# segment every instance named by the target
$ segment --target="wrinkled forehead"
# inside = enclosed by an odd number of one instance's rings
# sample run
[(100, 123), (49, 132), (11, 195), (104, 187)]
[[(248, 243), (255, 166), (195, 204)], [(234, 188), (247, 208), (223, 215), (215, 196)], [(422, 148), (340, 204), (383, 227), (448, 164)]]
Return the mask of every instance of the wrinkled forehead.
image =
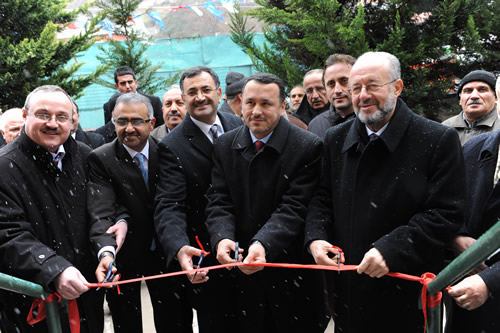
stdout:
[(303, 85), (305, 90), (306, 90), (310, 87), (321, 86), (323, 86), (322, 77), (322, 73), (320, 72), (315, 72), (317, 73), (312, 73), (305, 77), (303, 81)]

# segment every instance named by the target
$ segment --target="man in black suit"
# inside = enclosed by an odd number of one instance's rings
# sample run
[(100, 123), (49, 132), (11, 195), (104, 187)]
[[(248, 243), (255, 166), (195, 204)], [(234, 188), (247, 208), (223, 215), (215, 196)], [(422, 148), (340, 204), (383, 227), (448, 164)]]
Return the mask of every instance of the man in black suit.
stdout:
[[(242, 112), (246, 125), (219, 138), (214, 147), (212, 178), (212, 186), (207, 193), (209, 201), (206, 211), (208, 228), (212, 246), (217, 252), (217, 260), (222, 264), (234, 262), (235, 242), (240, 242), (240, 261), (247, 263), (281, 262), (304, 263), (306, 258), (303, 246), (304, 232), (304, 223), (309, 202), (318, 183), (322, 153), (322, 142), (318, 137), (295, 126), (282, 117), (285, 111), (286, 101), (285, 89), (280, 79), (272, 74), (260, 73), (251, 76), (244, 86), (242, 95), (243, 105)], [(235, 330), (240, 332), (324, 332), (327, 322), (325, 303), (322, 298), (323, 289), (316, 273), (311, 271), (242, 266), (235, 272), (237, 287), (233, 295), (238, 316), (238, 325)]]
[(75, 140), (82, 142), (89, 146), (90, 148), (94, 149), (104, 144), (105, 140), (103, 136), (99, 134), (90, 132), (84, 131), (79, 123), (79, 108), (73, 99), (73, 104), (75, 112), (73, 114), (73, 124), (71, 134)]
[[(466, 217), (465, 222), (452, 244), (457, 256), (474, 244), (479, 237), (496, 223), (500, 214), (500, 166), (498, 162), (500, 141), (500, 131), (493, 131), (473, 137), (464, 144), (464, 154), (466, 169), (465, 183), (467, 190), (467, 198), (465, 203)], [(454, 299), (449, 308), (445, 332), (456, 333), (468, 332), (475, 333), (483, 332), (487, 333), (500, 331), (500, 320), (497, 316), (500, 305), (500, 256), (496, 253), (469, 273), (467, 277), (452, 287), (448, 292)]]
[[(220, 81), (216, 73), (210, 68), (199, 66), (186, 70), (181, 76), (180, 85), (187, 111), (185, 118), (171, 133), (164, 137), (158, 146), (158, 153), (160, 178), (156, 199), (155, 226), (159, 240), (167, 255), (167, 259), (170, 264), (175, 257), (183, 270), (192, 269), (202, 252), (194, 237), (198, 236), (205, 250), (210, 249), (208, 233), (206, 229), (204, 212), (207, 201), (205, 195), (210, 183), (210, 174), (212, 167), (212, 155), (214, 138), (242, 124), (241, 119), (230, 113), (217, 113), (217, 107), (221, 97)], [(228, 313), (229, 309), (224, 308), (227, 303), (225, 299), (229, 286), (224, 279), (230, 272), (218, 270), (210, 273), (210, 280), (206, 273), (187, 276), (192, 288), (187, 296), (197, 310), (198, 322), (201, 332), (232, 332)], [(214, 254), (203, 259), (202, 267), (217, 264)]]
[(128, 93), (138, 93), (148, 98), (153, 108), (154, 117), (156, 118), (155, 128), (165, 123), (162, 116), (162, 104), (160, 99), (156, 96), (145, 94), (138, 90), (138, 82), (134, 70), (127, 66), (121, 66), (116, 69), (114, 73), (115, 86), (118, 91), (103, 105), (105, 124), (94, 131), (103, 136), (106, 142), (111, 142), (116, 136), (113, 125), (111, 122), (111, 115), (117, 99), (121, 94)]
[[(117, 134), (117, 139), (93, 151), (89, 157), (88, 209), (90, 217), (90, 236), (94, 251), (98, 254), (99, 262), (95, 275), (100, 282), (104, 280), (110, 264), (116, 259), (116, 266), (123, 279), (129, 279), (162, 273), (166, 265), (159, 248), (155, 246), (153, 227), (154, 201), (158, 179), (158, 162), (156, 152), (157, 141), (149, 137), (155, 122), (152, 107), (148, 99), (141, 95), (130, 93), (118, 97), (113, 113), (113, 119)], [(192, 332), (192, 312), (190, 307), (183, 307), (179, 298), (174, 295), (178, 292), (177, 278), (161, 280), (151, 280), (147, 283), (153, 307), (156, 328), (158, 332)], [(108, 290), (107, 298), (113, 319), (115, 332), (142, 332), (142, 326), (140, 292), (140, 282), (121, 286), (122, 295), (118, 295), (114, 290)]]

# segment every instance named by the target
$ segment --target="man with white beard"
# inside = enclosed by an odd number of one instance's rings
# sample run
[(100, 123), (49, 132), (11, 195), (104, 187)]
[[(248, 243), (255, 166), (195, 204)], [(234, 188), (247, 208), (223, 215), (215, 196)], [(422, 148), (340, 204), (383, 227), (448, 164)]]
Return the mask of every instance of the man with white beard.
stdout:
[[(327, 132), (325, 139), (325, 151), (320, 185), (310, 204), (306, 224), (306, 244), (317, 264), (336, 266), (343, 262), (358, 265), (357, 274), (350, 272), (338, 274), (327, 273), (330, 302), (336, 332), (370, 332), (375, 325), (382, 323), (384, 332), (422, 332), (424, 323), (418, 300), (421, 284), (384, 276), (389, 272), (399, 272), (419, 276), (425, 272), (437, 272), (443, 267), (446, 246), (451, 240), (463, 221), (463, 210), (465, 193), (464, 178), (464, 162), (459, 139), (455, 130), (414, 114), (399, 97), (403, 89), (398, 59), (387, 52), (368, 52), (358, 58), (350, 73), (349, 84), (356, 118), (334, 127)], [(344, 256), (331, 246), (338, 246), (345, 252)]]

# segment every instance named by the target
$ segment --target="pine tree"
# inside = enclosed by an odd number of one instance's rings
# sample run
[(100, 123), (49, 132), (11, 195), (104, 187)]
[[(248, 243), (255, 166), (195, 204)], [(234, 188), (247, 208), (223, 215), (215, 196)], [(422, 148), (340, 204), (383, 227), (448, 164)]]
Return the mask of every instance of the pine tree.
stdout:
[(46, 84), (59, 85), (75, 98), (81, 95), (83, 89), (92, 83), (94, 79), (105, 71), (105, 66), (101, 66), (93, 73), (87, 76), (75, 76), (76, 71), (84, 64), (74, 62), (76, 55), (88, 49), (94, 42), (92, 35), (97, 31), (96, 24), (101, 18), (97, 17), (87, 24), (87, 29), (85, 33), (65, 41), (58, 41), (55, 34), (75, 18), (77, 14), (84, 12), (87, 8), (83, 7), (73, 11), (65, 11), (67, 3), (63, 0), (3, 0), (0, 4), (0, 108), (5, 109), (16, 107), (22, 107), (27, 94), (37, 87)]
[[(476, 69), (495, 70), (500, 56), (500, 41), (496, 33), (500, 27), (500, 0), (457, 0), (427, 1), (391, 0), (372, 2), (367, 0), (363, 6), (358, 1), (316, 0), (257, 0), (262, 7), (243, 12), (237, 11), (232, 17), (232, 38), (252, 59), (258, 65), (258, 69), (276, 74), (290, 87), (301, 82), (304, 72), (313, 68), (321, 68), (329, 54), (346, 53), (356, 57), (369, 50), (390, 52), (398, 57), (401, 62), (404, 85), (403, 97), (413, 110), (421, 113), (430, 118), (437, 118), (438, 113), (448, 108), (457, 108), (456, 98), (450, 105), (449, 97), (454, 88), (455, 79), (462, 77), (470, 71)], [(265, 33), (266, 43), (262, 46), (254, 45), (252, 28), (246, 27), (248, 15), (266, 23)]]
[(139, 83), (139, 88), (143, 93), (152, 94), (164, 90), (176, 82), (180, 76), (180, 72), (165, 79), (158, 75), (157, 71), (161, 68), (161, 64), (153, 65), (151, 61), (146, 57), (145, 52), (147, 51), (150, 40), (143, 38), (134, 28), (133, 16), (142, 0), (111, 0), (107, 1), (101, 0), (97, 2), (97, 6), (107, 12), (107, 17), (112, 21), (115, 26), (115, 34), (125, 36), (125, 41), (120, 41), (110, 40), (108, 47), (99, 46), (99, 48), (104, 54), (97, 56), (97, 60), (109, 65), (110, 70), (107, 74), (107, 80), (101, 79), (97, 81), (100, 85), (111, 88), (115, 87), (113, 72), (116, 68), (122, 66), (129, 66), (135, 71), (137, 79)]

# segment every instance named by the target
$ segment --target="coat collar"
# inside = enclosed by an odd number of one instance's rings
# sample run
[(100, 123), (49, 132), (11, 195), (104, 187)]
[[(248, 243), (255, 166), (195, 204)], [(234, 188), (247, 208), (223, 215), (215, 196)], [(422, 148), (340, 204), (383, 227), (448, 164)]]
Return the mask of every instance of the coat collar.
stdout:
[(479, 162), (483, 162), (498, 155), (498, 150), (500, 138), (500, 135), (496, 134), (492, 134), (497, 132), (493, 132), (488, 134), (488, 137), (484, 142), (481, 149), (479, 154), (478, 159)]
[[(498, 118), (498, 114), (495, 106), (492, 111), (491, 111), (480, 119), (478, 121), (475, 125), (475, 127), (485, 126), (489, 127), (493, 127), (495, 122)], [(456, 128), (469, 128), (464, 119), (464, 113), (462, 110), (457, 116), (450, 118), (449, 124), (448, 122), (447, 124), (448, 126)]]
[[(51, 153), (46, 149), (33, 141), (25, 132), (24, 127), (23, 128), (20, 135), (14, 142), (18, 145), (22, 146), (28, 157), (33, 159), (38, 166), (42, 169), (54, 174), (60, 174), (61, 170), (52, 162), (53, 160)], [(72, 157), (74, 153), (78, 148), (75, 140), (70, 136), (63, 145), (65, 150), (65, 155), (62, 161), (63, 171), (68, 168), (72, 168)]]
[[(281, 154), (285, 146), (289, 130), (291, 125), (287, 120), (282, 117), (280, 117), (279, 121), (276, 127), (275, 127), (271, 136), (266, 144), (263, 149), (266, 150), (273, 149), (280, 154)], [(238, 131), (232, 143), (232, 149), (237, 150), (243, 150), (243, 155), (249, 159), (255, 155), (252, 139), (247, 124), (238, 129)]]
[[(402, 99), (398, 98), (394, 113), (387, 127), (379, 138), (385, 145), (390, 152), (394, 152), (406, 130), (411, 119), (414, 115)], [(356, 117), (347, 134), (342, 151), (344, 153), (354, 147), (362, 151), (368, 142), (368, 138), (365, 125)]]

